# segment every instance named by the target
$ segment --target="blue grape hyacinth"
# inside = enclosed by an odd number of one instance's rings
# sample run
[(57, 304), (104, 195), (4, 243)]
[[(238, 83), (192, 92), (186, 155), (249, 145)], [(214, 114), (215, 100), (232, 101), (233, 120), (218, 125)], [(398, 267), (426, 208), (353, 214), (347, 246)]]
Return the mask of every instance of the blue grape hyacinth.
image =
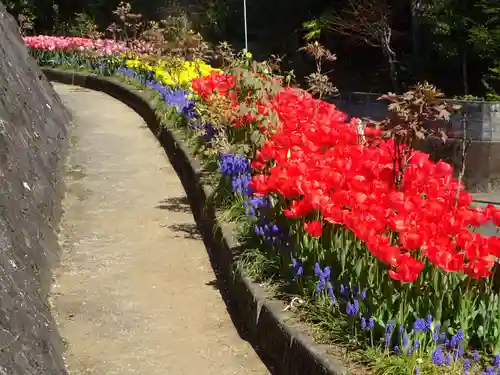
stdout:
[(232, 154), (228, 153), (222, 153), (220, 158), (221, 162), (220, 166), (219, 171), (223, 174), (230, 177), (241, 174), (245, 174), (250, 173), (250, 167), (249, 162), (247, 158), (241, 155)]
[(437, 346), (435, 350), (433, 351), (432, 356), (433, 363), (438, 366), (442, 366), (445, 360), (445, 356), (442, 350), (441, 346)]
[[(213, 125), (209, 123), (202, 123), (198, 121), (194, 121), (196, 122), (191, 122), (191, 126), (196, 129), (197, 129), (203, 132), (202, 139), (206, 142), (208, 142), (214, 139), (217, 134), (217, 132)], [(192, 116), (187, 113), (185, 113), (187, 118), (195, 118), (196, 115), (192, 115)], [(194, 104), (193, 106), (193, 112), (194, 110)], [(185, 110), (188, 111), (188, 109)]]
[(226, 153), (222, 153), (220, 157), (220, 163), (219, 172), (231, 179), (232, 190), (246, 196), (252, 195), (251, 189), (248, 187), (251, 180), (251, 173), (249, 160), (245, 157), (241, 155)]
[(239, 193), (244, 196), (248, 196), (252, 193), (249, 187), (249, 184), (251, 180), (251, 175), (249, 174), (240, 174), (242, 175), (237, 175), (232, 177), (232, 188), (233, 192), (235, 192)]
[(180, 114), (184, 114), (189, 121), (197, 117), (195, 110), (194, 100), (190, 98), (190, 93), (182, 88), (175, 88), (164, 85), (155, 80), (154, 77), (146, 76), (132, 69), (123, 67), (117, 69), (116, 72), (129, 78), (139, 81), (159, 93), (166, 104), (172, 107)]
[(359, 302), (356, 298), (352, 303), (348, 302), (346, 306), (346, 314), (350, 317), (355, 317), (358, 315), (359, 311)]
[(259, 209), (264, 208), (268, 208), (270, 207), (270, 203), (269, 199), (264, 197), (253, 196), (245, 200), (244, 204), (245, 208), (245, 212), (247, 216), (258, 216), (259, 214)]
[(327, 282), (331, 281), (330, 280), (331, 275), (331, 271), (330, 267), (326, 266), (323, 270), (321, 267), (318, 262), (315, 265), (315, 275), (318, 279), (317, 285), (316, 287), (316, 291), (319, 292), (327, 288)]
[(291, 259), (292, 263), (292, 270), (294, 279), (296, 279), (302, 276), (303, 274), (303, 263), (292, 257)]
[(273, 247), (277, 255), (277, 253), (282, 247), (287, 245), (286, 236), (282, 229), (277, 225), (268, 221), (266, 217), (261, 217), (258, 224), (255, 225), (255, 233), (259, 236), (263, 237), (264, 243)]
[(152, 80), (148, 80), (146, 83), (147, 86), (156, 91), (159, 92), (162, 98), (166, 104), (176, 109), (177, 113), (185, 115), (188, 120), (195, 119), (197, 116), (194, 107), (194, 100), (189, 98), (189, 93), (185, 90), (181, 88), (173, 88), (161, 84), (156, 81)]

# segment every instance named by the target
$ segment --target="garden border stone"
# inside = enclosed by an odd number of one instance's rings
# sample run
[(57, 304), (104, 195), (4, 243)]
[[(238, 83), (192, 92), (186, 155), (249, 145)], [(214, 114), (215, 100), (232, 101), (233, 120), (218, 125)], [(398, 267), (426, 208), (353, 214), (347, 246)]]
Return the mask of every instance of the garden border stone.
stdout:
[(124, 103), (140, 115), (157, 138), (167, 154), (185, 189), (195, 219), (207, 247), (214, 270), (225, 290), (220, 290), (226, 298), (226, 302), (236, 325), (244, 329), (246, 338), (255, 348), (265, 363), (271, 368), (272, 373), (288, 375), (341, 375), (347, 373), (346, 367), (328, 353), (328, 345), (316, 344), (305, 327), (298, 323), (291, 313), (284, 311), (285, 304), (281, 301), (268, 299), (263, 288), (246, 277), (235, 267), (234, 256), (237, 246), (228, 228), (217, 229), (215, 207), (206, 204), (208, 198), (212, 193), (210, 187), (203, 185), (200, 180), (201, 169), (199, 163), (194, 159), (181, 139), (171, 130), (161, 127), (161, 120), (155, 110), (154, 105), (143, 90), (136, 89), (110, 78), (87, 73), (73, 72), (50, 68), (41, 68), (50, 81), (78, 86), (105, 93)]

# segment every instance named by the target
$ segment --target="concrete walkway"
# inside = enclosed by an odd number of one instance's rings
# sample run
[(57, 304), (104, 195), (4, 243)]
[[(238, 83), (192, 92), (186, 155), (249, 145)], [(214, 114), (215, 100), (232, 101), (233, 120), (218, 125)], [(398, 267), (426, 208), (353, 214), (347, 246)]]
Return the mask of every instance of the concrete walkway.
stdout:
[(55, 85), (57, 91), (74, 116), (75, 126), (72, 135), (67, 180), (68, 188), (61, 234), (63, 253), (61, 267), (57, 270), (52, 302), (54, 311), (61, 333), (67, 342), (66, 361), (71, 374), (86, 375), (192, 375), (269, 374), (249, 344), (241, 339), (234, 327), (219, 292), (214, 286), (215, 277), (186, 200), (182, 186), (163, 151), (140, 117), (126, 106), (106, 95), (71, 86)]

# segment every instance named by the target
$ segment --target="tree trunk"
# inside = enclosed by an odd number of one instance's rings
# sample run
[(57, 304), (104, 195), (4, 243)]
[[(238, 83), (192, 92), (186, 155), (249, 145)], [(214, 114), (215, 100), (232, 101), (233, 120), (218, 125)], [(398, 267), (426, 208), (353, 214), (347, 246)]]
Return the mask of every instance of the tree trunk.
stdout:
[(378, 39), (383, 53), (386, 56), (389, 67), (389, 71), (392, 88), (395, 94), (399, 92), (399, 85), (397, 75), (397, 65), (396, 54), (392, 48), (392, 29), (386, 23), (383, 34), (379, 35)]
[(468, 70), (467, 57), (467, 53), (464, 49), (464, 51), (462, 54), (462, 74), (463, 90), (465, 95), (467, 95), (469, 92), (468, 81)]
[(412, 49), (413, 65), (413, 69), (418, 80), (422, 79), (422, 74), (421, 67), (422, 69), (421, 48), (421, 39), (420, 20), (420, 16), (421, 0), (410, 0), (411, 18)]
[(385, 54), (388, 60), (389, 70), (391, 83), (393, 92), (395, 93), (399, 93), (399, 86), (397, 74), (397, 68), (396, 63), (397, 65), (396, 57), (395, 53), (391, 50), (387, 50)]

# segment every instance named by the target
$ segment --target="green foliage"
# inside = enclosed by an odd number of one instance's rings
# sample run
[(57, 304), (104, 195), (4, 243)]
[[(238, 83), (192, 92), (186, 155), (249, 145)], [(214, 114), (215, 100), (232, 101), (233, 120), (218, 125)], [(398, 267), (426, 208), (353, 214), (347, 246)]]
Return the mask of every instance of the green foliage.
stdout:
[(36, 16), (35, 17), (36, 9), (33, 0), (21, 0), (17, 1), (13, 0), (8, 0), (4, 3), (7, 9), (16, 19), (18, 23), (19, 28), (19, 32), (23, 35), (33, 33)]
[(35, 4), (33, 0), (4, 0), (3, 2), (6, 7), (7, 11), (8, 11), (15, 16), (28, 13), (33, 14), (35, 10)]
[(303, 25), (304, 29), (308, 31), (309, 32), (305, 35), (305, 39), (309, 41), (317, 39), (319, 39), (324, 26), (321, 21), (321, 19), (316, 19), (318, 20), (312, 20), (304, 22)]
[(458, 0), (425, 0), (422, 4), (422, 20), (434, 37), (433, 44), (434, 48), (445, 56), (457, 56), (462, 48), (469, 42), (469, 32), (473, 21), (472, 17), (476, 8), (470, 5), (470, 2)]
[(73, 23), (69, 31), (71, 36), (86, 37), (98, 37), (102, 35), (102, 34), (98, 32), (98, 27), (95, 22), (95, 19), (90, 15), (84, 12), (82, 13), (76, 13)]
[(54, 3), (52, 7), (53, 9), (53, 22), (52, 35), (67, 35), (69, 32), (69, 26), (68, 22), (61, 20), (60, 13), (60, 8), (58, 4)]
[(460, 100), (471, 101), (482, 101), (486, 100), (482, 97), (475, 96), (473, 95), (468, 94), (466, 95), (458, 96), (454, 96), (454, 99)]
[(497, 92), (500, 82), (500, 61), (495, 61), (492, 67), (489, 68), (488, 72), (483, 77), (482, 83), (485, 87), (487, 91), (486, 100), (493, 101), (500, 101), (500, 96)]
[(479, 13), (478, 22), (474, 22), (471, 26), (469, 40), (474, 44), (476, 51), (484, 57), (488, 57), (494, 55), (498, 55), (500, 48), (500, 7), (497, 1), (487, 0), (481, 0), (476, 4), (476, 8)]

